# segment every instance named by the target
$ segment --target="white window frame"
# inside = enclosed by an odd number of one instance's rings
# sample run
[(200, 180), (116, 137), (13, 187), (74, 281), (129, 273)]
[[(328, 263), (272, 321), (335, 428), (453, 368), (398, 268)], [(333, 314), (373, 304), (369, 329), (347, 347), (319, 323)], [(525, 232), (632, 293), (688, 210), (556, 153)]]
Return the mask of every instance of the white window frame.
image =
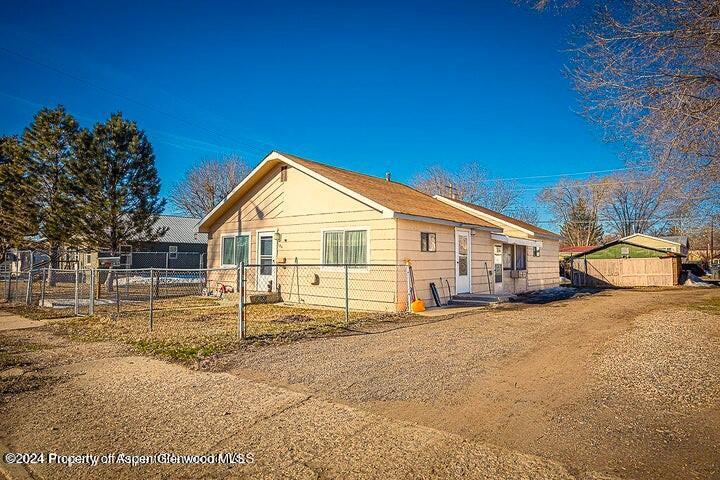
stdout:
[(168, 253), (169, 259), (173, 259), (174, 260), (178, 258), (178, 246), (176, 245), (171, 245), (167, 247), (169, 248)]
[(250, 256), (251, 248), (251, 232), (242, 232), (240, 233), (234, 233), (222, 234), (220, 238), (220, 260), (221, 258), (220, 267), (223, 268), (235, 268), (238, 266), (237, 262), (237, 258), (234, 259), (236, 263), (227, 264), (223, 263), (224, 261), (223, 248), (224, 250), (224, 239), (230, 237), (234, 239), (233, 251), (235, 256), (237, 252), (236, 237), (243, 236), (248, 236), (248, 260), (250, 263), (251, 255)]
[[(329, 266), (325, 265), (324, 257), (325, 247), (325, 232), (343, 232), (343, 243), (344, 241), (344, 233), (348, 231), (366, 231), (366, 263), (371, 264), (370, 233), (371, 229), (366, 226), (346, 226), (344, 227), (340, 227), (321, 229), (320, 234), (321, 245), (320, 252), (320, 263), (323, 265), (320, 270), (327, 271), (344, 271), (344, 266)], [(349, 268), (348, 272), (368, 272), (370, 267), (363, 267), (361, 268)], [(342, 248), (345, 248), (344, 243)]]

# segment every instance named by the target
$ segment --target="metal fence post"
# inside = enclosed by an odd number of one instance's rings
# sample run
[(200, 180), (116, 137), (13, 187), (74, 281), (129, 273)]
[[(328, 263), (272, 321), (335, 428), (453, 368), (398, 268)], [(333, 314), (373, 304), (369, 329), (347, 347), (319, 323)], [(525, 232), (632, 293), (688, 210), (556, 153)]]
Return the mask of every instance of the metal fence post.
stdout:
[(75, 271), (74, 290), (74, 312), (77, 317), (79, 314), (79, 271), (76, 267)]
[(243, 340), (246, 334), (245, 327), (244, 288), (244, 264), (241, 262), (238, 267), (238, 292), (239, 296), (238, 305), (238, 339)]
[(95, 299), (95, 291), (96, 271), (93, 267), (90, 270), (90, 277), (89, 300), (89, 315), (94, 315)]
[(344, 267), (345, 273), (345, 321), (349, 323), (349, 269), (347, 264), (345, 264), (345, 269)]
[(31, 270), (27, 272), (27, 278), (25, 296), (25, 304), (29, 306), (31, 304), (32, 290), (32, 272)]
[(32, 283), (33, 277), (34, 259), (34, 255), (32, 250), (30, 253), (30, 264), (28, 272), (26, 291), (26, 300), (25, 298), (26, 305), (30, 306), (32, 302)]
[(412, 284), (411, 277), (411, 267), (409, 262), (406, 262), (405, 267), (406, 265), (406, 274), (407, 296), (407, 308), (408, 312), (412, 312), (412, 307), (411, 307), (413, 296), (411, 284)]
[(41, 272), (41, 285), (40, 296), (39, 305), (40, 307), (44, 307), (45, 293), (45, 284), (47, 276), (47, 269), (42, 269)]
[(153, 329), (153, 310), (154, 304), (153, 306), (154, 290), (154, 270), (152, 267), (150, 270), (150, 292), (149, 315), (149, 330), (152, 331)]
[(116, 308), (117, 316), (119, 316), (120, 312), (120, 304), (119, 283), (119, 272), (115, 273), (114, 277), (115, 281), (115, 290), (116, 304)]

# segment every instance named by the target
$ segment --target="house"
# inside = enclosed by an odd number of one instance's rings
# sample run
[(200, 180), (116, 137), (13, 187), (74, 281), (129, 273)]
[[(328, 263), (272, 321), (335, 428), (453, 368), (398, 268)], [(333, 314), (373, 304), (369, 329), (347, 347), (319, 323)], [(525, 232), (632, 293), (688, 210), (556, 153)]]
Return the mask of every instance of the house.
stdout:
[(571, 264), (571, 279), (573, 284), (579, 286), (607, 286), (626, 287), (649, 286), (670, 286), (677, 285), (682, 271), (682, 254), (674, 249), (680, 250), (681, 243), (640, 234), (634, 234), (568, 257)]
[[(558, 285), (558, 235), (475, 205), (448, 198), (430, 196), (389, 178), (377, 178), (278, 152), (271, 152), (242, 182), (199, 223), (199, 232), (208, 234), (208, 267), (212, 269), (234, 269), (239, 262), (255, 265), (246, 281), (246, 288), (279, 292), (285, 301), (291, 301), (296, 288), (302, 287), (305, 303), (319, 303), (343, 288), (344, 271), (331, 265), (359, 264), (349, 269), (349, 288), (354, 289), (350, 308), (393, 311), (407, 309), (405, 261), (411, 261), (417, 297), (433, 305), (432, 282), (443, 302), (453, 295), (468, 293), (488, 294), (515, 293)], [(316, 265), (312, 267), (292, 267), (304, 264)], [(314, 294), (316, 302), (307, 299)]]
[(198, 218), (170, 215), (160, 215), (154, 227), (166, 231), (159, 239), (152, 241), (136, 241), (121, 247), (121, 258), (120, 263), (128, 265), (132, 268), (204, 268), (207, 251), (207, 234), (197, 232)]

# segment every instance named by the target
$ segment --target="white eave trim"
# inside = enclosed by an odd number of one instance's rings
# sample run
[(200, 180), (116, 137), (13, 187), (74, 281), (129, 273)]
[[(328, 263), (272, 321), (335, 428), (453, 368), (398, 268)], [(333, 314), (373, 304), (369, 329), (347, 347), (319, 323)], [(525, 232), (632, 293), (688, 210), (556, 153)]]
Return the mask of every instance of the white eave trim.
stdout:
[(200, 231), (204, 223), (211, 218), (227, 203), (232, 199), (235, 194), (243, 188), (246, 184), (256, 181), (255, 177), (262, 168), (268, 163), (272, 161), (279, 161), (285, 163), (335, 189), (361, 202), (383, 214), (386, 218), (392, 218), (394, 212), (390, 209), (380, 204), (361, 195), (356, 192), (341, 185), (296, 162), (276, 151), (272, 151), (221, 201), (202, 219), (198, 222), (197, 227), (198, 233), (207, 233)]
[(477, 230), (495, 232), (500, 232), (503, 230), (498, 227), (491, 227), (453, 221), (430, 217), (407, 214), (396, 212), (393, 215), (394, 218), (430, 223), (466, 228)]
[(504, 243), (508, 244), (521, 245), (542, 248), (542, 241), (522, 238), (514, 237), (508, 235), (492, 233), (491, 236), (492, 239)]

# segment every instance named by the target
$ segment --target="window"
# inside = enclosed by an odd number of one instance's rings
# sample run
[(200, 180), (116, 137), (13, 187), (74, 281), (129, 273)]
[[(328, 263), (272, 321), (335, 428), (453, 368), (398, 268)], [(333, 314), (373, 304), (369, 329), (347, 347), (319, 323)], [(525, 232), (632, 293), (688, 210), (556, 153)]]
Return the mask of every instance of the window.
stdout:
[(177, 259), (178, 253), (178, 247), (173, 245), (174, 246), (169, 246), (169, 259)]
[(342, 230), (340, 231), (329, 231), (323, 232), (323, 240), (322, 263), (331, 265), (354, 264), (367, 264), (367, 230)]
[(503, 267), (504, 270), (526, 270), (527, 266), (527, 251), (526, 246), (509, 244), (503, 244), (503, 253), (502, 251)]
[(522, 245), (515, 245), (515, 270), (526, 270), (527, 262), (526, 255), (527, 257), (527, 250), (526, 246)]
[(512, 244), (503, 244), (502, 260), (503, 270), (512, 270), (514, 263), (514, 249)]
[(421, 232), (421, 252), (436, 252), (436, 233)]
[(533, 257), (540, 257), (541, 255), (541, 248), (537, 246), (534, 246), (533, 249)]
[(238, 259), (245, 264), (249, 263), (249, 235), (245, 234), (238, 236), (226, 236), (222, 237), (222, 256), (221, 265), (224, 266), (237, 265), (236, 260)]

